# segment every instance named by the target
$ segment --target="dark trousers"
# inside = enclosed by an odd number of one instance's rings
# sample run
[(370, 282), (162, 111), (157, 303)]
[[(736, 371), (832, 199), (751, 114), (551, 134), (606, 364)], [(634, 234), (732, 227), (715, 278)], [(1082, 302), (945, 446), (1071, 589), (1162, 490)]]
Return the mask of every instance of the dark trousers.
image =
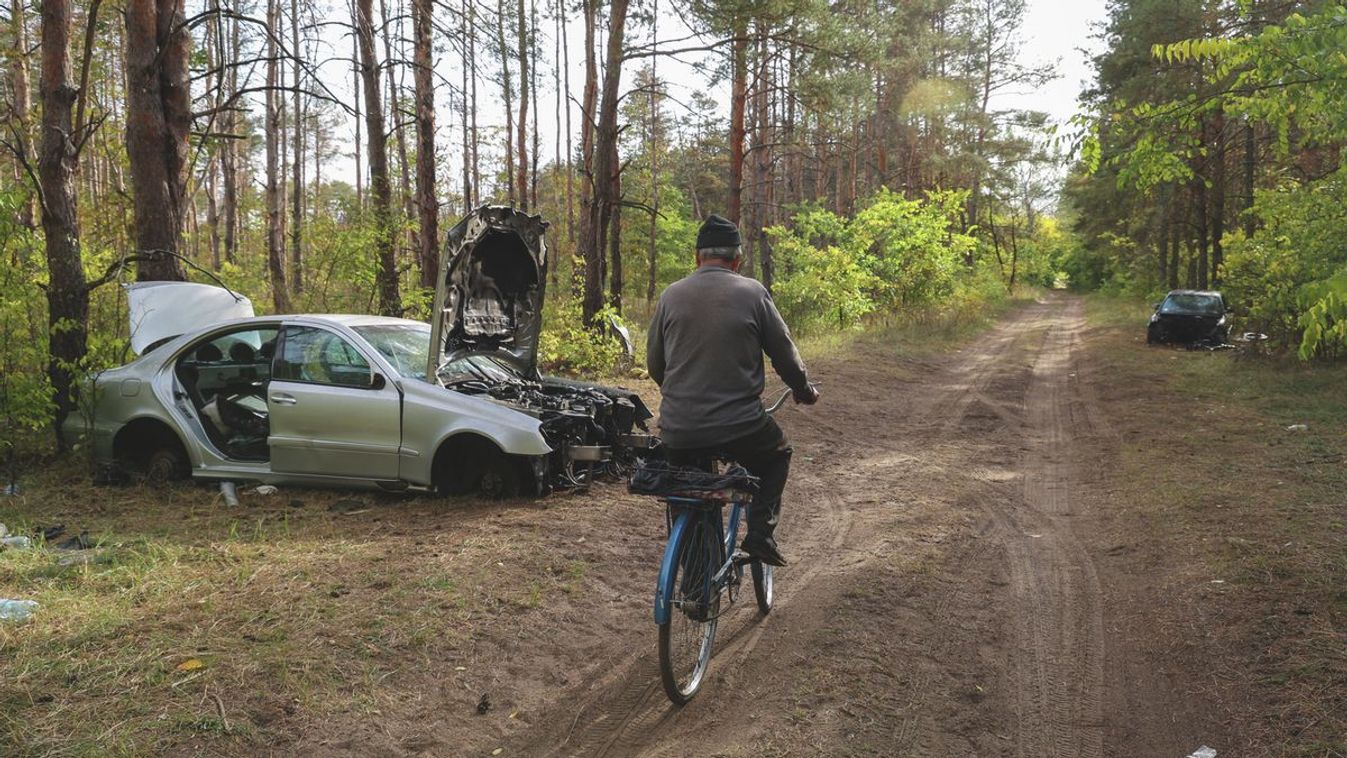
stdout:
[(782, 495), (787, 480), (792, 450), (783, 432), (773, 418), (767, 417), (764, 425), (755, 432), (715, 446), (693, 449), (667, 449), (667, 458), (672, 464), (707, 467), (713, 457), (727, 458), (740, 464), (751, 474), (760, 479), (760, 487), (748, 511), (748, 536), (772, 542), (773, 532), (779, 520)]

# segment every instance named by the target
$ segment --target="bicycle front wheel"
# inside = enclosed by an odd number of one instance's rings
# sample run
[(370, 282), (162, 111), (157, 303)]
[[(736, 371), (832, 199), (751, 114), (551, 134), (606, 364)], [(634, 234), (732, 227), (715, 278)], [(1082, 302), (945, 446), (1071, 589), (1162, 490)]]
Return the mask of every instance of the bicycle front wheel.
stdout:
[(720, 600), (719, 588), (713, 583), (713, 575), (719, 567), (720, 543), (708, 519), (694, 517), (670, 548), (676, 557), (663, 595), (670, 599), (669, 621), (659, 625), (659, 659), (662, 682), (667, 695), (674, 703), (682, 705), (690, 701), (700, 689), (710, 662), (718, 619)]

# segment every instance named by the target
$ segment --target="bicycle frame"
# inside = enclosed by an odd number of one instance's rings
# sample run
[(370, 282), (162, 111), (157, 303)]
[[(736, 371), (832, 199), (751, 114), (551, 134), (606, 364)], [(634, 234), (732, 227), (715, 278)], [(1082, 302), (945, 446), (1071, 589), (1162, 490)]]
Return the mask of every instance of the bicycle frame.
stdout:
[(728, 528), (724, 521), (723, 502), (671, 497), (665, 499), (671, 525), (666, 549), (663, 556), (655, 595), (654, 618), (656, 624), (664, 624), (670, 621), (671, 603), (664, 590), (671, 585), (677, 559), (673, 546), (680, 545), (682, 535), (696, 520), (701, 519), (714, 526), (720, 546), (716, 568), (710, 579), (712, 584), (706, 597), (717, 597), (730, 584), (729, 577), (733, 576), (736, 580), (742, 577), (743, 567), (734, 561), (734, 547), (743, 513), (748, 504), (737, 501), (732, 501)]

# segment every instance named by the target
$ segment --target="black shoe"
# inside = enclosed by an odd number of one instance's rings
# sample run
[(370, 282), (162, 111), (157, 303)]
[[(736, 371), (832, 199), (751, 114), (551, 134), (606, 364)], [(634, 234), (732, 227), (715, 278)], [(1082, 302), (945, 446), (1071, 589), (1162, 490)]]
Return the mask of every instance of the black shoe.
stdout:
[(787, 566), (787, 562), (777, 549), (774, 540), (767, 538), (762, 538), (750, 535), (743, 540), (740, 547), (752, 558), (764, 564), (779, 567)]

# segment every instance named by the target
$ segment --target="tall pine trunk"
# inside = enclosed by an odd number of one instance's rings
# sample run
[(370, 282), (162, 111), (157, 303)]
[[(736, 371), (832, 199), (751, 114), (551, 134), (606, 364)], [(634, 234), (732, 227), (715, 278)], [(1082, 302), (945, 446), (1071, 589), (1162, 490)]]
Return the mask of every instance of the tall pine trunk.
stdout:
[(527, 210), (529, 206), (529, 198), (528, 121), (530, 100), (529, 41), (529, 31), (527, 23), (525, 0), (517, 0), (518, 44), (517, 52), (520, 69), (520, 84), (517, 129), (517, 189), (520, 208)]
[[(126, 143), (132, 181), (137, 248), (142, 252), (180, 252), (186, 207), (188, 140), (192, 122), (188, 71), (190, 42), (180, 0), (128, 0), (124, 14), (126, 31), (127, 119)], [(138, 280), (186, 280), (185, 272), (177, 257), (158, 256), (139, 263)]]
[(602, 95), (594, 138), (594, 166), (593, 175), (594, 197), (587, 229), (590, 236), (581, 238), (581, 246), (587, 257), (585, 289), (582, 311), (586, 324), (597, 328), (595, 316), (603, 306), (602, 265), (609, 238), (610, 224), (617, 201), (618, 142), (617, 113), (620, 96), (619, 88), (625, 29), (629, 0), (611, 0)]
[(413, 54), (415, 72), (414, 79), (416, 107), (417, 139), (416, 204), (419, 218), (418, 255), (422, 287), (436, 287), (438, 231), (438, 206), (436, 197), (435, 132), (434, 93), (432, 47), (433, 19), (433, 0), (412, 0), (413, 25), (415, 38)]
[(386, 142), (387, 138), (379, 77), (379, 63), (375, 50), (372, 0), (357, 0), (355, 21), (357, 42), (360, 56), (360, 72), (364, 96), (368, 167), (375, 228), (376, 284), (380, 314), (399, 317), (402, 313), (394, 240), (391, 190)]
[(73, 178), (78, 168), (79, 151), (73, 114), (78, 92), (72, 81), (69, 54), (72, 12), (69, 0), (44, 0), (41, 7), (42, 31), (42, 52), (40, 81), (42, 108), (42, 134), (38, 168), (41, 191), (41, 221), (45, 239), (48, 274), (49, 357), (48, 370), (55, 408), (55, 433), (59, 449), (64, 451), (68, 446), (61, 427), (64, 421), (76, 408), (74, 379), (87, 352), (89, 294), (80, 253), (79, 219)]
[(280, 109), (283, 96), (277, 89), (281, 86), (280, 55), (278, 35), (280, 27), (280, 0), (268, 0), (268, 26), (277, 32), (268, 33), (266, 73), (265, 114), (265, 134), (266, 176), (265, 187), (267, 260), (275, 312), (284, 313), (289, 311), (288, 292), (284, 268), (285, 246), (283, 224), (284, 205), (279, 150), (283, 138)]

